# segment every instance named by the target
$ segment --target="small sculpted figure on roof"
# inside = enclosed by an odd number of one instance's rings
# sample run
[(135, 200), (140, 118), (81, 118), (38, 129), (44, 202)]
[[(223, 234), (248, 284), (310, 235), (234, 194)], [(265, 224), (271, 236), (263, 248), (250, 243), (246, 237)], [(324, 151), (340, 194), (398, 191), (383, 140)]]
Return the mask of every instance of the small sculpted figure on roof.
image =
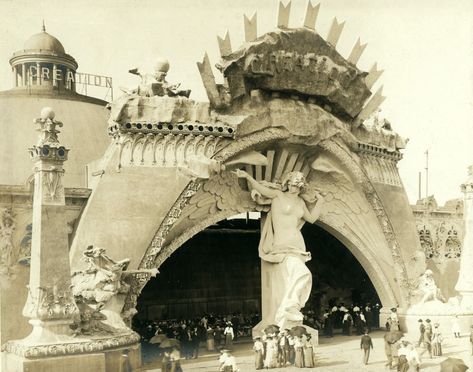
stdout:
[(170, 67), (168, 60), (159, 58), (156, 62), (152, 73), (146, 73), (137, 68), (129, 70), (129, 72), (135, 75), (139, 75), (141, 78), (141, 82), (137, 89), (131, 91), (131, 94), (137, 94), (140, 96), (152, 97), (150, 96), (167, 96), (171, 97), (178, 96), (189, 97), (191, 90), (178, 90), (180, 84), (171, 84), (166, 81), (165, 78)]

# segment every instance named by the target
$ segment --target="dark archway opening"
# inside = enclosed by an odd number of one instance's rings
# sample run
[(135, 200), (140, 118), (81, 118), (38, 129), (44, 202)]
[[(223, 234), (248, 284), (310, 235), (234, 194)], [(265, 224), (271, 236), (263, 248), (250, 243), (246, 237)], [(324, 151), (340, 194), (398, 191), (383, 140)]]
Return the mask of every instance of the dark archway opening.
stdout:
[(366, 272), (347, 247), (323, 228), (317, 225), (304, 224), (302, 231), (307, 249), (312, 255), (312, 260), (306, 263), (313, 276), (313, 285), (310, 298), (306, 305), (306, 310), (312, 310), (320, 317), (325, 310), (341, 304), (348, 308), (357, 305), (361, 307), (369, 303), (372, 306), (381, 302), (373, 285)]
[[(159, 269), (160, 273), (145, 286), (138, 300), (138, 313), (134, 319), (134, 327), (141, 334), (146, 325), (164, 320), (180, 320), (199, 321), (204, 315), (211, 314), (217, 318), (230, 318), (237, 316), (249, 329), (258, 322), (261, 311), (261, 292), (260, 261), (257, 250), (260, 235), (259, 220), (243, 219), (233, 219), (222, 221), (204, 230), (188, 241), (169, 257)], [(380, 302), (375, 289), (366, 272), (345, 245), (320, 226), (307, 224), (302, 229), (308, 252), (312, 253), (312, 259), (307, 264), (313, 275), (313, 284), (311, 296), (304, 309), (314, 320), (321, 319), (325, 309), (342, 303), (348, 308), (352, 305), (362, 306), (369, 302), (373, 305)]]
[(189, 319), (208, 314), (229, 314), (238, 313), (251, 314), (260, 312), (261, 293), (260, 266), (257, 248), (259, 237), (259, 220), (225, 220), (202, 231), (184, 244), (166, 260), (159, 269), (160, 273), (156, 277), (151, 279), (142, 292), (139, 299), (137, 316), (141, 318), (154, 319)]

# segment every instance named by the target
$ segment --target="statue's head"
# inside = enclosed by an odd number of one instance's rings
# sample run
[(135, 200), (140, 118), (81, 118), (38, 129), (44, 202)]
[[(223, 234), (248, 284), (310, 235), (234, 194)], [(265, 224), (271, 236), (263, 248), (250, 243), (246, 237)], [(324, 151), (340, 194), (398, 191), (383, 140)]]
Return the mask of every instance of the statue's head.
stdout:
[(168, 60), (163, 58), (159, 58), (156, 62), (154, 66), (154, 70), (156, 79), (160, 81), (164, 80), (165, 76), (166, 76), (168, 71), (169, 71), (170, 65)]
[(427, 269), (424, 274), (425, 276), (429, 277), (433, 276), (433, 274), (432, 270), (428, 269)]
[(306, 184), (305, 177), (303, 173), (298, 171), (293, 171), (295, 172), (291, 172), (287, 173), (283, 179), (282, 184), (283, 191), (288, 190), (292, 187), (297, 187), (300, 191)]

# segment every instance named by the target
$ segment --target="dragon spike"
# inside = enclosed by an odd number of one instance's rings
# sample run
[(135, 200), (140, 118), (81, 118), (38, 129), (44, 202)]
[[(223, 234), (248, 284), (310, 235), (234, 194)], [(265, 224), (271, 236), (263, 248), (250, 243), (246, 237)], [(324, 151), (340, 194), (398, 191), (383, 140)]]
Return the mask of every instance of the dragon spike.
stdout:
[(307, 8), (304, 23), (304, 27), (306, 27), (315, 30), (315, 26), (320, 7), (320, 3), (315, 6), (312, 5), (312, 1), (310, 0), (309, 0), (307, 6)]
[(336, 16), (333, 20), (332, 24), (327, 37), (327, 42), (328, 42), (335, 48), (338, 42), (345, 24), (345, 21), (341, 23), (338, 23)]
[(356, 65), (358, 62), (361, 56), (367, 45), (366, 43), (362, 45), (359, 37), (358, 39), (354, 46), (347, 60), (353, 64)]
[(227, 30), (223, 39), (219, 36), (217, 36), (217, 39), (220, 51), (221, 57), (226, 56), (232, 53), (229, 31)]
[(245, 14), (244, 17), (244, 21), (245, 37), (245, 41), (248, 42), (254, 41), (257, 37), (257, 13), (256, 10), (250, 20)]
[(279, 7), (277, 25), (278, 28), (286, 28), (288, 27), (290, 11), (291, 7), (291, 0), (289, 0), (289, 1), (285, 7), (282, 1), (279, 2)]
[(382, 104), (386, 97), (382, 95), (383, 86), (381, 86), (368, 102), (363, 108), (359, 114), (356, 121), (360, 123), (367, 119), (370, 115), (376, 111), (381, 104)]
[(221, 102), (220, 97), (212, 70), (209, 58), (207, 53), (205, 53), (204, 57), (202, 62), (197, 62), (197, 66), (199, 70), (203, 83), (205, 89), (211, 106), (216, 107), (220, 106)]
[(378, 70), (377, 67), (377, 63), (374, 63), (374, 64), (370, 70), (368, 75), (365, 78), (365, 83), (370, 90), (372, 87), (382, 74), (385, 71), (383, 70)]

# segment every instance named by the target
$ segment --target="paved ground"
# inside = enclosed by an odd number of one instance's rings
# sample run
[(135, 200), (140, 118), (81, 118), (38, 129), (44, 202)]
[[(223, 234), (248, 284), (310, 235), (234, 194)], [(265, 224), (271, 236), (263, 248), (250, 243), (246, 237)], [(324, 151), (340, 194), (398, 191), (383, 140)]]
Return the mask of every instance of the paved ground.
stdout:
[[(384, 349), (383, 332), (379, 331), (372, 334), (374, 349), (370, 356), (370, 361), (367, 366), (361, 365), (362, 353), (359, 347), (359, 335), (350, 337), (338, 335), (331, 339), (320, 337), (320, 344), (316, 350), (317, 363), (315, 368), (303, 370), (308, 371), (352, 372), (359, 371), (389, 371), (385, 366), (386, 360)], [(430, 359), (422, 355), (421, 371), (440, 371), (439, 363), (450, 356), (462, 358), (469, 367), (473, 369), (473, 360), (471, 356), (471, 346), (468, 335), (458, 339), (446, 336), (444, 341), (443, 356)], [(181, 362), (184, 372), (218, 372), (218, 353), (203, 352), (200, 358)], [(233, 355), (236, 357), (238, 366), (241, 372), (250, 372), (255, 371), (254, 360), (251, 343), (236, 343)], [(160, 367), (158, 362), (152, 362), (147, 365), (147, 371), (158, 372)], [(275, 372), (287, 372), (300, 371), (301, 369), (293, 367), (271, 369)], [(415, 340), (415, 336), (406, 338)], [(148, 352), (148, 362), (151, 362), (150, 357)], [(423, 352), (420, 347), (419, 353)]]

